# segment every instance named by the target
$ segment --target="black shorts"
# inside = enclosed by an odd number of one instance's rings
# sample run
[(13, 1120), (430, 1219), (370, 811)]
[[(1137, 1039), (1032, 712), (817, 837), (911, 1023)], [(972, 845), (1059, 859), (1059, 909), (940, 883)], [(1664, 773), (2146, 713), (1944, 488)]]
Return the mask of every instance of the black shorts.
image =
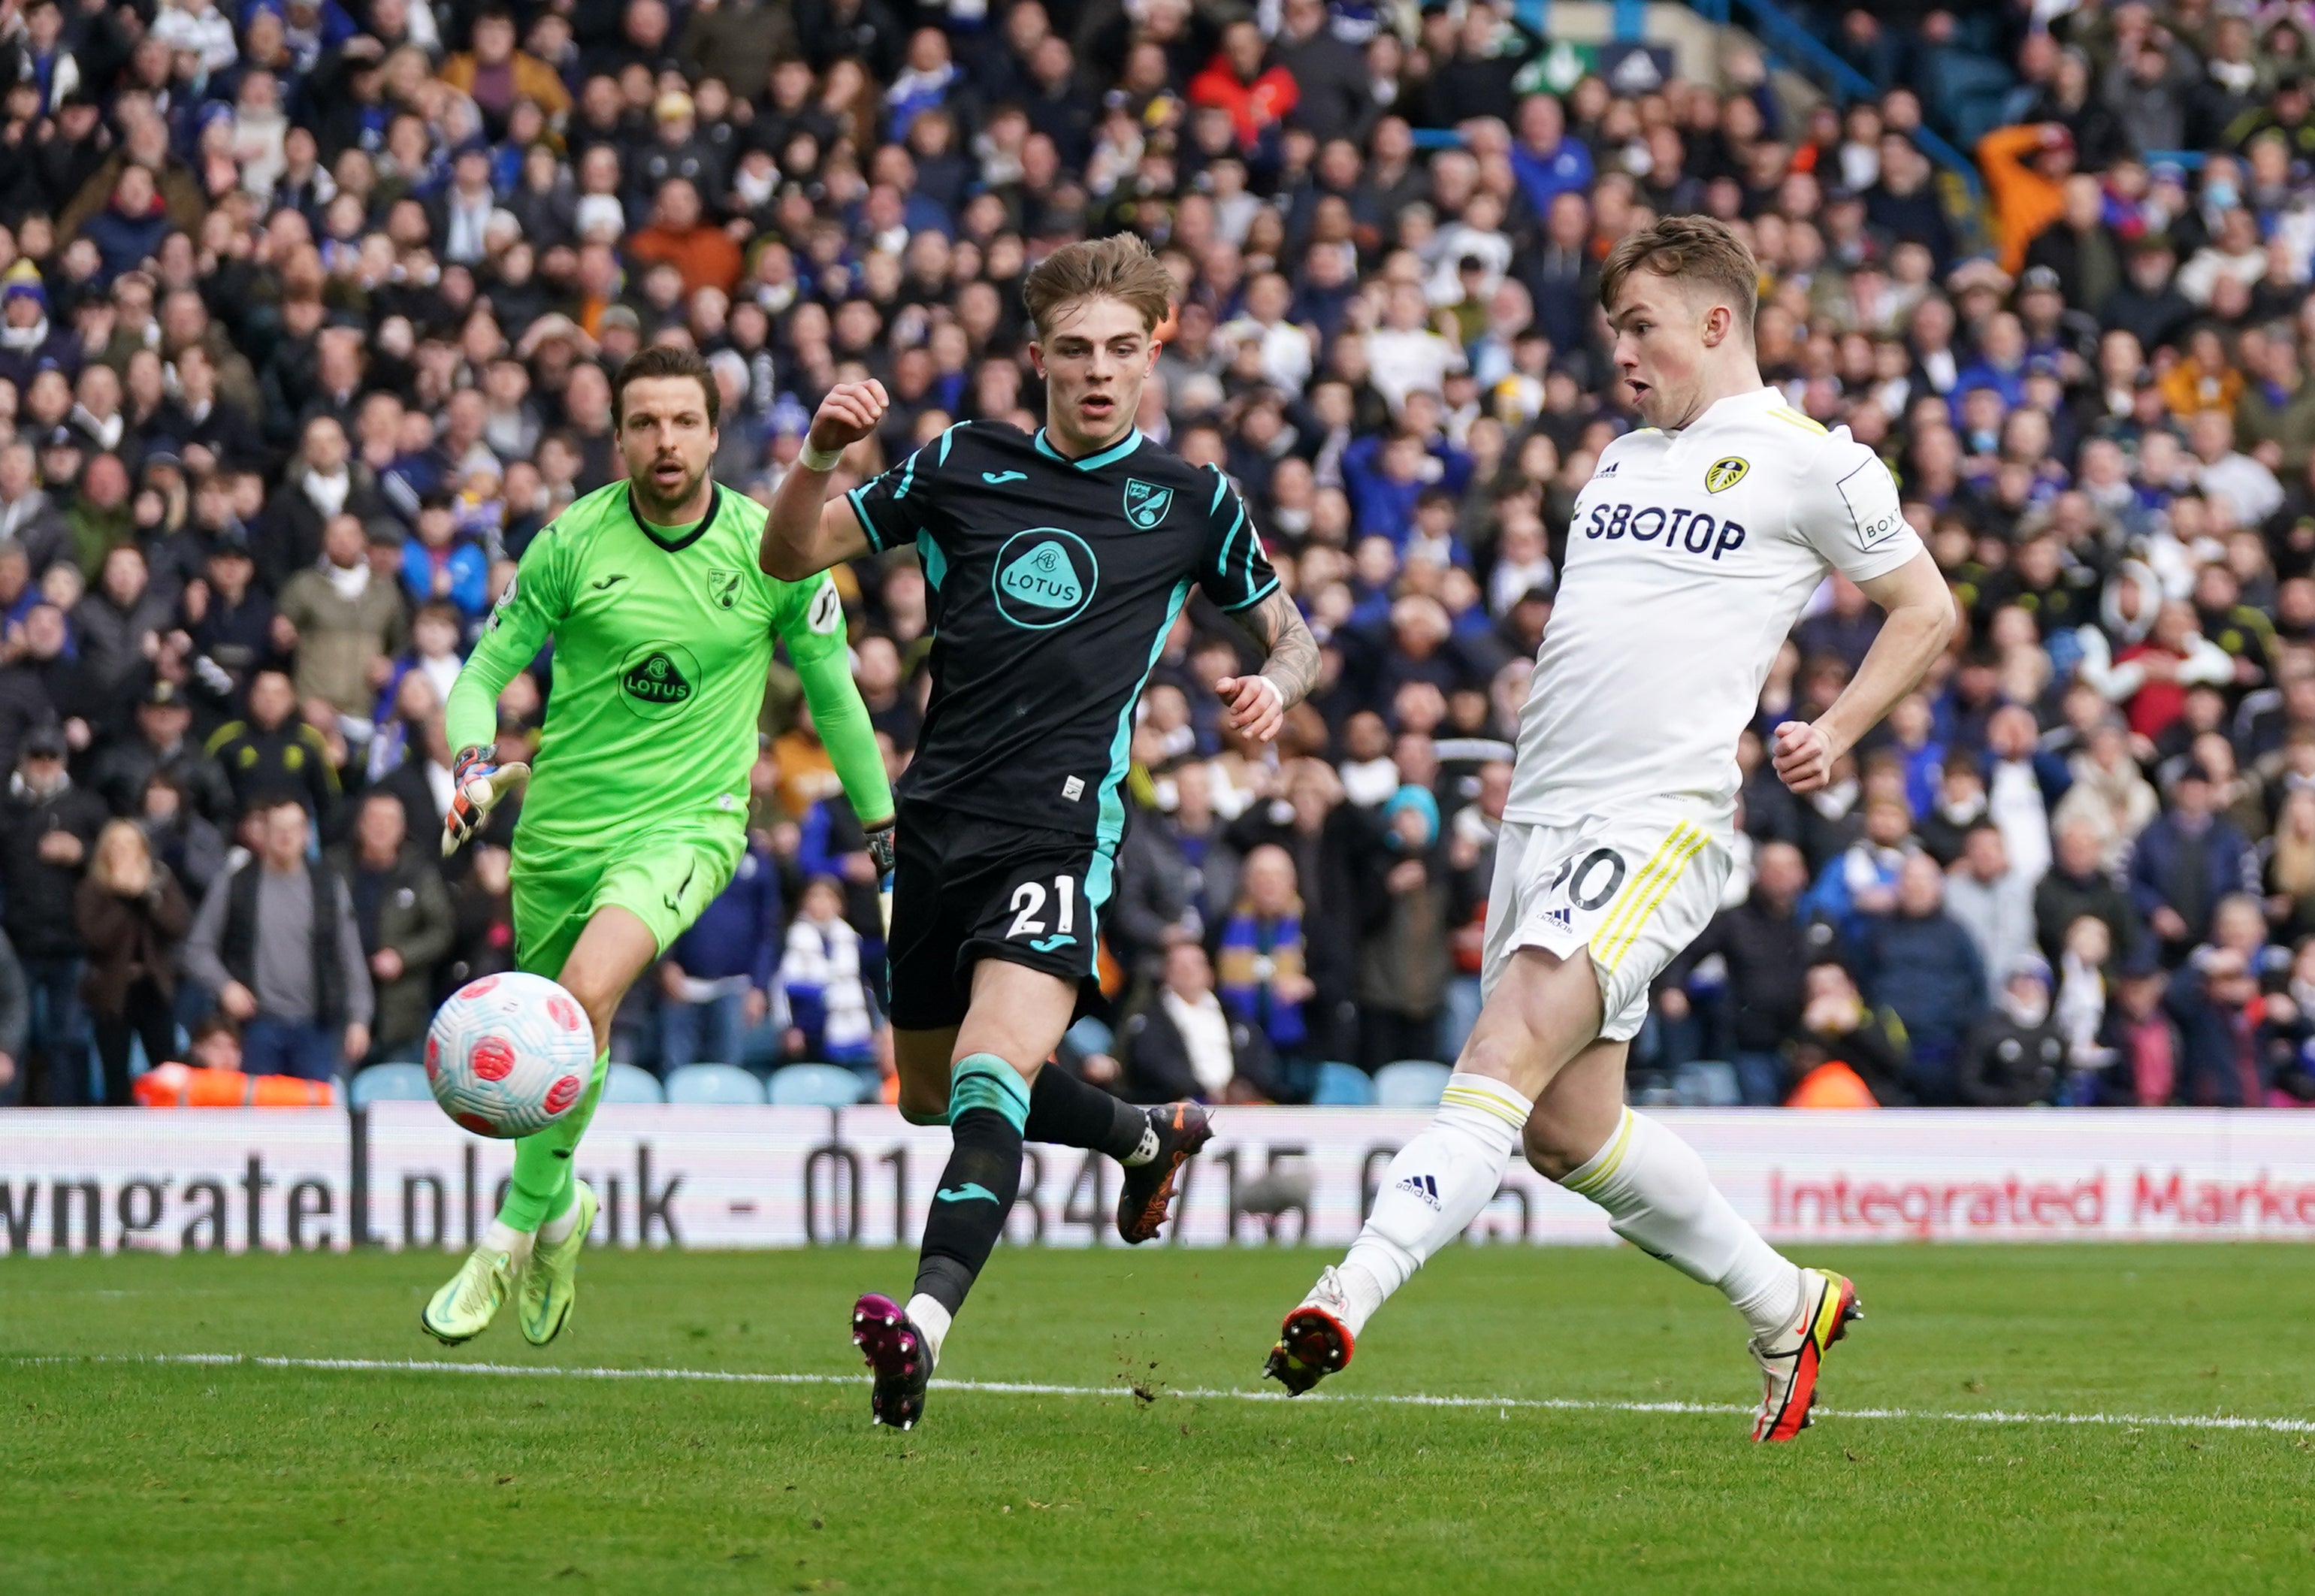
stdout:
[(900, 1030), (931, 1030), (959, 1024), (969, 1007), (973, 968), (981, 959), (995, 958), (1040, 970), (1078, 987), (1080, 1004), (1097, 994), (1097, 917), (1112, 892), (1110, 848), (1083, 835), (1007, 824), (937, 808), (903, 803), (899, 810), (891, 925), (888, 937), (890, 1019)]

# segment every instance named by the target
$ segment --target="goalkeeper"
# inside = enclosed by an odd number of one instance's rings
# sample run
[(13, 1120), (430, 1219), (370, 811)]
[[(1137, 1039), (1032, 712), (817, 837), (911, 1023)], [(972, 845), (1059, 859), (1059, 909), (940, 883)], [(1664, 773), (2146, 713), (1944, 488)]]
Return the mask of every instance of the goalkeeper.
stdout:
[[(726, 886), (742, 853), (757, 730), (776, 636), (785, 639), (822, 738), (882, 872), (891, 868), (893, 802), (868, 716), (851, 677), (841, 601), (826, 573), (793, 584), (760, 575), (756, 554), (767, 511), (710, 479), (720, 400), (711, 372), (695, 350), (653, 345), (625, 362), (614, 379), (613, 424), (629, 478), (581, 497), (535, 538), (448, 696), (446, 729), (457, 758), (443, 852), (471, 838), (494, 803), (528, 785), (513, 842), (511, 891), (518, 966), (558, 980), (592, 1022), (598, 1060), (585, 1096), (561, 1122), (519, 1141), (510, 1193), (483, 1239), (421, 1313), (423, 1328), (446, 1344), (466, 1341), (486, 1328), (512, 1291), (525, 1338), (543, 1346), (561, 1331), (574, 1301), (576, 1268), (598, 1202), (570, 1161), (602, 1094), (613, 1015), (630, 986)], [(495, 761), (496, 699), (552, 636), (552, 692), (537, 753), (537, 768)]]

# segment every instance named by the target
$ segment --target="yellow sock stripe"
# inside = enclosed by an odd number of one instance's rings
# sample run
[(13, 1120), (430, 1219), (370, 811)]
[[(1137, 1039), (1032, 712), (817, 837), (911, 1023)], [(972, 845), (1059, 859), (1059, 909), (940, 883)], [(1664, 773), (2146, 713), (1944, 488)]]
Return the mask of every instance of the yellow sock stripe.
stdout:
[(1512, 1105), (1490, 1094), (1472, 1088), (1450, 1086), (1442, 1093), (1441, 1106), (1451, 1104), (1472, 1109), (1487, 1113), (1516, 1127), (1524, 1127), (1527, 1116)]
[(1571, 1180), (1563, 1184), (1566, 1189), (1581, 1195), (1588, 1194), (1610, 1179), (1620, 1165), (1632, 1133), (1633, 1116), (1627, 1107), (1621, 1111), (1617, 1132), (1597, 1168), (1579, 1182)]
[(1592, 939), (1590, 945), (1595, 958), (1601, 956), (1607, 944), (1617, 935), (1640, 900), (1645, 896), (1655, 875), (1684, 843), (1691, 827), (1685, 821), (1676, 824), (1627, 886)]
[(1631, 919), (1619, 938), (1610, 948), (1595, 951), (1595, 960), (1602, 961), (1611, 973), (1630, 948), (1642, 929), (1683, 873), (1688, 864), (1706, 845), (1709, 838), (1697, 831), (1662, 872), (1647, 901)]

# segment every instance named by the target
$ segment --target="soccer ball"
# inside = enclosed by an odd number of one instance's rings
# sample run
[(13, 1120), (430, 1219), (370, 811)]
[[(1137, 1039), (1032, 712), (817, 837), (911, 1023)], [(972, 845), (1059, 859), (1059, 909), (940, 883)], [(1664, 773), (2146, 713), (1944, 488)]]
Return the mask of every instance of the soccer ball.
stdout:
[(557, 983), (540, 975), (513, 972), (478, 979), (464, 986), (440, 1006), (430, 1029), (422, 1060), (431, 1090), (439, 1105), (458, 1125), (485, 1138), (511, 1139), (534, 1134), (560, 1120), (581, 1100), (590, 1078), (596, 1051), (591, 1025), (581, 1005)]

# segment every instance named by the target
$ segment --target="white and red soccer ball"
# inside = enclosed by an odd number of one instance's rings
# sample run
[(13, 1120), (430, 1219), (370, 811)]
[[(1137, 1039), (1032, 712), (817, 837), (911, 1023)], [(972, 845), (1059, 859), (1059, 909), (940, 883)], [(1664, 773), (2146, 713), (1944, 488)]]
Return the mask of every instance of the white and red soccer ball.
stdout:
[(478, 979), (463, 987), (440, 1006), (430, 1029), (422, 1059), (433, 1095), (448, 1115), (465, 1129), (487, 1138), (515, 1139), (542, 1130), (566, 1115), (583, 1096), (591, 1075), (596, 1050), (591, 1025), (580, 1004), (555, 981), (537, 974), (512, 972)]

